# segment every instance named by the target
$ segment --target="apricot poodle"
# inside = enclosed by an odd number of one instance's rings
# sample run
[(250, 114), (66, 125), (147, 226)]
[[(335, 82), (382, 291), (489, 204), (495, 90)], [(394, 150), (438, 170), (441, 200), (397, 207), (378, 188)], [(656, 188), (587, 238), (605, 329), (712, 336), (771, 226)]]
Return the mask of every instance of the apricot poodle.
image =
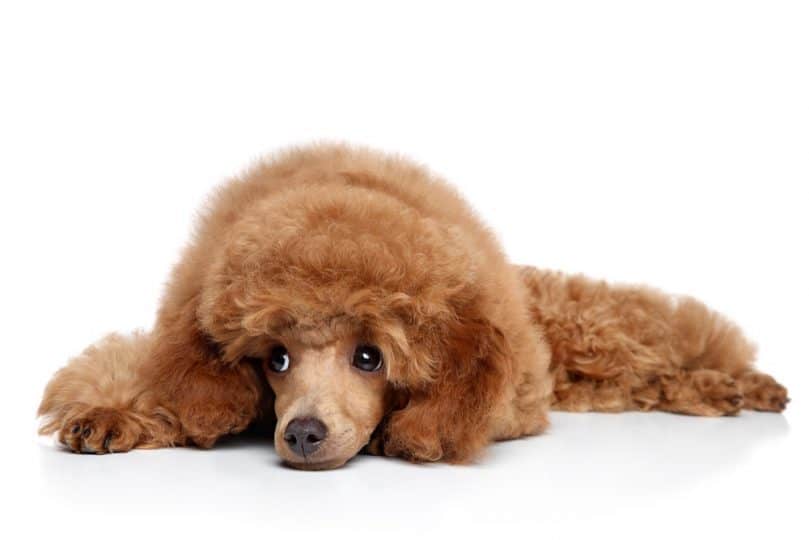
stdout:
[(108, 336), (69, 362), (48, 384), (40, 408), (42, 434), (58, 433), (59, 441), (76, 452), (101, 453), (192, 444), (207, 449), (224, 435), (241, 432), (260, 418), (275, 422), (275, 450), (285, 462), (300, 469), (339, 468), (361, 450), (418, 461), (468, 462), (490, 442), (540, 433), (548, 426), (548, 409), (575, 411), (657, 410), (708, 416), (735, 414), (742, 408), (779, 412), (789, 402), (785, 388), (753, 367), (755, 350), (734, 324), (691, 298), (673, 298), (648, 288), (612, 286), (581, 277), (511, 265), (494, 236), (453, 189), (423, 168), (404, 159), (341, 145), (319, 145), (287, 151), (263, 162), (216, 191), (168, 285), (152, 332)]

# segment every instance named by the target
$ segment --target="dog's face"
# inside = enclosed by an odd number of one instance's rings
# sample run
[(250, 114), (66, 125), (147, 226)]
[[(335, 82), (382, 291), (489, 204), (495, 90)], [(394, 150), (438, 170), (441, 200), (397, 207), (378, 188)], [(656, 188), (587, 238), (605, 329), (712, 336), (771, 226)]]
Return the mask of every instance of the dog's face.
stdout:
[(385, 414), (386, 375), (384, 355), (377, 346), (352, 336), (343, 338), (315, 347), (292, 341), (274, 344), (261, 361), (264, 373), (275, 395), (275, 410), (277, 418), (275, 437), (276, 451), (283, 460), (294, 467), (305, 469), (326, 469), (340, 467), (361, 450)]

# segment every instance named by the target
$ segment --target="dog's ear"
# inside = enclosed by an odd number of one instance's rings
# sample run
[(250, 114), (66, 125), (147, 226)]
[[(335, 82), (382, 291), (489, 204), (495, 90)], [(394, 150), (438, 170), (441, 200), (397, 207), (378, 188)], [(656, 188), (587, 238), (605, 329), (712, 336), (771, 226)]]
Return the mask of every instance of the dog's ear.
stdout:
[(489, 427), (491, 415), (498, 400), (501, 396), (510, 364), (510, 349), (504, 334), (487, 319), (468, 313), (442, 325), (440, 338), (428, 340), (442, 350), (427, 352), (436, 367), (431, 381), (409, 389), (409, 403), (400, 410), (392, 412), (386, 420), (383, 437), (383, 448), (386, 455), (399, 456), (416, 461), (438, 461), (463, 462), (472, 459), (490, 440)]
[(154, 343), (147, 368), (149, 380), (153, 381), (154, 389), (151, 393), (160, 406), (172, 412), (178, 419), (185, 436), (201, 447), (209, 447), (223, 434), (240, 432), (258, 415), (263, 386), (254, 369), (248, 362), (228, 363), (222, 361), (222, 351), (201, 327), (198, 320), (196, 302), (192, 301), (173, 309), (165, 308), (160, 314), (154, 332)]

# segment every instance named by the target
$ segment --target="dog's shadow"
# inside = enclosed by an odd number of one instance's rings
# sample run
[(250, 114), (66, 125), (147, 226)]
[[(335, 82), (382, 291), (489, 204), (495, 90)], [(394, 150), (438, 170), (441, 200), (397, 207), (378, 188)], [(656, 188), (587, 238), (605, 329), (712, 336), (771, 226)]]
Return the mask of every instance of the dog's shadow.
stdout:
[[(450, 504), (478, 504), (480, 496), (490, 500), (510, 500), (514, 493), (532, 493), (530, 507), (542, 501), (558, 508), (581, 508), (585, 501), (621, 500), (692, 488), (713, 477), (732, 474), (755, 458), (754, 448), (773, 444), (789, 433), (789, 424), (783, 415), (744, 412), (740, 417), (702, 418), (656, 413), (586, 414), (552, 413), (552, 426), (545, 435), (494, 444), (473, 465), (415, 465), (402, 460), (359, 455), (342, 469), (315, 474), (285, 468), (272, 447), (272, 431), (257, 429), (223, 439), (211, 450), (185, 448), (138, 451), (118, 455), (88, 456), (70, 454), (50, 445), (41, 444), (41, 471), (49, 487), (46, 494), (62, 501), (77, 501), (103, 493), (118, 493), (109, 500), (120, 500), (125, 489), (127, 504), (141, 505), (144, 511), (182, 491), (187, 500), (206, 504), (213, 484), (237, 508), (263, 509), (268, 494), (283, 492), (291, 502), (282, 509), (292, 514), (298, 511), (294, 501), (304, 500), (333, 505), (335, 516), (349, 509), (351, 497), (337, 500), (332, 495), (350, 488), (365, 496), (389, 500), (389, 508), (398, 508), (416, 494), (442, 500), (429, 510), (438, 516)], [(155, 491), (155, 486), (174, 486), (168, 491)], [(512, 508), (513, 513), (521, 510), (521, 503)]]
[(789, 424), (783, 414), (745, 412), (735, 417), (708, 418), (658, 413), (583, 414), (571, 413), (552, 413), (552, 426), (547, 434), (529, 439), (499, 443), (484, 464), (486, 468), (511, 467), (508, 463), (522, 463), (525, 472), (525, 461), (537, 463), (546, 481), (574, 492), (579, 489), (613, 491), (653, 491), (676, 489), (734, 469), (750, 459), (756, 446), (784, 437), (789, 433)]

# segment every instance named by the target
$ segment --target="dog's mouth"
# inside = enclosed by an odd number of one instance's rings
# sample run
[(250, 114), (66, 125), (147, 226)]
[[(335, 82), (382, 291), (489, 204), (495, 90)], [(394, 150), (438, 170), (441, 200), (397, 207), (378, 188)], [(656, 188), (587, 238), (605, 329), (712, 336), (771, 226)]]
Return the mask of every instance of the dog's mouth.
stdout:
[(354, 429), (345, 428), (341, 431), (336, 431), (332, 422), (328, 428), (325, 423), (313, 417), (305, 417), (301, 419), (295, 419), (287, 424), (283, 431), (276, 432), (275, 441), (276, 451), (287, 467), (303, 470), (322, 470), (335, 469), (341, 467), (354, 457), (365, 445), (360, 443), (359, 436)]
[[(383, 446), (383, 434), (387, 424), (385, 415), (373, 429), (363, 428), (349, 428), (344, 425), (342, 430), (335, 430), (333, 421), (328, 425), (310, 416), (298, 421), (294, 419), (286, 424), (284, 429), (276, 431), (275, 438), (276, 451), (286, 467), (302, 470), (313, 471), (336, 469), (343, 466), (359, 454), (372, 455), (384, 455)], [(389, 405), (388, 410), (395, 410), (402, 407), (401, 402), (397, 401), (394, 405)], [(321, 429), (317, 428), (321, 423)]]

